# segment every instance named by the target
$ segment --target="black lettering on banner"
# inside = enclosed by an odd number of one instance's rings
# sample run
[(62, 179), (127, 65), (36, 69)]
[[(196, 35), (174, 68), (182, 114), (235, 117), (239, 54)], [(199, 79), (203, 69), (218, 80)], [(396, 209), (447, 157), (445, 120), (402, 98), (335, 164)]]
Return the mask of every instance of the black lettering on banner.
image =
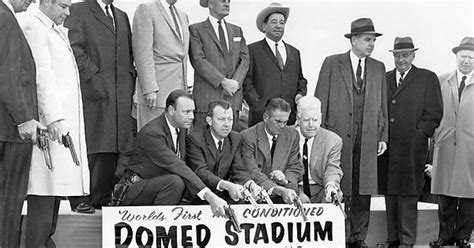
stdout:
[(192, 226), (188, 225), (183, 225), (182, 227), (181, 225), (182, 241), (182, 246), (185, 247), (192, 247), (193, 245), (192, 241), (192, 237), (188, 236), (187, 235), (187, 231), (192, 229)]
[[(127, 247), (131, 244), (133, 237), (133, 231), (131, 227), (127, 224), (125, 222), (121, 222), (114, 225), (115, 233), (115, 246), (118, 247)], [(123, 243), (121, 243), (122, 238), (121, 233), (122, 233), (122, 229), (126, 229), (126, 233), (127, 233), (126, 237)]]
[[(282, 241), (285, 233), (284, 227), (281, 223), (277, 222), (273, 222), (271, 225), (272, 231), (272, 240), (273, 242), (278, 244), (279, 243)], [(280, 230), (278, 231), (277, 232), (277, 227)]]
[[(141, 226), (137, 228), (136, 235), (136, 242), (139, 247), (151, 247), (153, 243), (153, 235), (152, 231), (145, 227)], [(143, 244), (143, 232), (147, 233), (146, 234), (146, 242), (147, 243)]]
[(261, 223), (258, 223), (256, 227), (256, 231), (253, 243), (257, 244), (259, 240), (263, 240), (263, 241), (266, 245), (269, 241), (267, 232), (266, 227), (266, 225)]
[(245, 223), (240, 225), (242, 230), (244, 230), (245, 236), (245, 242), (246, 244), (250, 244), (250, 229), (252, 229), (255, 225), (251, 223)]
[(288, 223), (288, 240), (290, 243), (293, 242), (293, 223)]
[(314, 222), (314, 229), (315, 241), (318, 241), (318, 235), (320, 238), (320, 240), (325, 240), (327, 234), (327, 240), (329, 241), (333, 241), (333, 223), (330, 221), (325, 222), (324, 231), (323, 229), (320, 222), (318, 221), (319, 222)]
[(231, 228), (233, 223), (230, 221), (226, 221), (225, 229), (228, 235), (231, 235), (229, 236), (225, 236), (225, 240), (226, 244), (231, 245), (237, 245), (239, 240), (238, 236), (233, 230), (235, 229)]
[[(196, 236), (197, 242), (198, 247), (203, 248), (205, 248), (209, 242), (211, 237), (210, 230), (206, 225), (201, 224), (196, 226)], [(204, 235), (203, 233), (204, 231)]]
[(305, 229), (303, 233), (302, 229), (303, 229), (302, 225), (303, 223), (298, 222), (297, 225), (297, 239), (299, 242), (303, 242), (306, 239), (309, 243), (310, 239), (310, 227), (311, 223), (310, 222), (306, 222), (304, 223), (305, 227), (303, 228)]
[(165, 227), (161, 226), (156, 226), (156, 238), (157, 248), (162, 248), (161, 244), (163, 243), (163, 247), (169, 247), (170, 241), (171, 243), (171, 247), (177, 247), (177, 226), (170, 226), (168, 233), (166, 231)]

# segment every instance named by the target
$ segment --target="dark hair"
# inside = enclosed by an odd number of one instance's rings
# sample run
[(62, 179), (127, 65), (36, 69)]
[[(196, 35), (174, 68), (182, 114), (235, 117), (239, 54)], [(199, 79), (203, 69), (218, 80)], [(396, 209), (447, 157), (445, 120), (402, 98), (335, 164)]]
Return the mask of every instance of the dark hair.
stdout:
[(285, 20), (286, 23), (286, 17), (284, 13), (277, 11), (275, 12), (273, 12), (266, 16), (264, 20), (263, 19), (263, 23), (265, 23), (265, 25), (268, 21), (269, 17), (273, 14), (278, 13), (278, 14), (282, 14)]
[(167, 96), (165, 108), (167, 112), (169, 106), (174, 106), (172, 107), (176, 108), (176, 103), (178, 98), (183, 97), (193, 100), (193, 96), (184, 90), (178, 89), (173, 91)]
[(283, 99), (281, 98), (272, 98), (268, 100), (265, 106), (265, 113), (271, 115), (272, 112), (276, 110), (279, 110), (283, 112), (291, 112), (291, 107), (289, 103)]
[(222, 107), (225, 111), (226, 110), (230, 108), (231, 108), (231, 104), (227, 101), (223, 100), (215, 100), (217, 101), (210, 102), (208, 105), (208, 107), (207, 116), (212, 117), (214, 109), (218, 106)]

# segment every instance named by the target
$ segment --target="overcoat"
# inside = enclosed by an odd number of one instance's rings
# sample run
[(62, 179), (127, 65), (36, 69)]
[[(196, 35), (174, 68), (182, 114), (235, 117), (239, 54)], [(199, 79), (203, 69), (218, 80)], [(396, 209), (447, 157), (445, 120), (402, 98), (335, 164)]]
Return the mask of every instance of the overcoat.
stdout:
[(114, 153), (132, 151), (132, 122), (131, 113), (136, 74), (133, 63), (131, 36), (131, 30), (127, 14), (112, 6), (115, 26), (110, 22), (96, 0), (86, 0), (73, 4), (70, 8), (70, 15), (63, 25), (69, 29), (69, 37), (79, 70), (83, 97), (86, 138), (88, 146), (88, 154), (103, 153), (109, 152)]
[[(346, 196), (351, 195), (352, 189), (352, 182), (353, 132), (353, 80), (354, 76), (350, 59), (349, 51), (343, 54), (338, 54), (327, 57), (323, 63), (319, 76), (315, 94), (321, 101), (322, 121), (321, 126), (339, 135), (343, 140), (343, 144), (341, 160), (341, 166), (345, 175), (341, 183), (342, 190)], [(363, 112), (363, 117), (360, 166), (359, 194), (377, 194), (377, 156), (378, 142), (383, 141), (388, 142), (388, 128), (387, 109), (385, 68), (384, 64), (368, 56), (365, 61), (366, 72), (365, 75), (365, 102)]]
[(413, 65), (408, 73), (398, 88), (395, 69), (386, 73), (388, 91), (387, 96), (389, 116), (389, 138), (388, 149), (384, 154), (379, 157), (379, 192), (384, 194), (397, 195), (420, 195), (423, 193), (424, 181), (424, 168), (427, 160), (428, 152), (428, 137), (431, 137), (435, 129), (439, 125), (443, 112), (441, 93), (438, 79), (435, 73), (422, 68), (418, 68)]
[(80, 163), (79, 167), (74, 163), (69, 150), (57, 142), (49, 141), (49, 147), (52, 162), (53, 170), (48, 169), (42, 152), (36, 144), (33, 149), (30, 171), (28, 194), (36, 195), (79, 196), (89, 194), (89, 171), (86, 146), (79, 75), (73, 52), (69, 44), (66, 28), (54, 24), (41, 10), (36, 10), (29, 14), (24, 15), (18, 20), (31, 47), (37, 70), (36, 77), (39, 119), (42, 124), (46, 126), (58, 120), (63, 120), (63, 128), (71, 136)]
[(439, 76), (443, 101), (443, 106), (444, 114), (439, 127), (435, 130), (434, 139), (433, 174), (431, 189), (433, 194), (440, 194), (454, 197), (467, 198), (474, 198), (474, 97), (474, 81), (472, 77), (463, 90), (460, 102), (458, 96), (458, 86), (456, 72)]

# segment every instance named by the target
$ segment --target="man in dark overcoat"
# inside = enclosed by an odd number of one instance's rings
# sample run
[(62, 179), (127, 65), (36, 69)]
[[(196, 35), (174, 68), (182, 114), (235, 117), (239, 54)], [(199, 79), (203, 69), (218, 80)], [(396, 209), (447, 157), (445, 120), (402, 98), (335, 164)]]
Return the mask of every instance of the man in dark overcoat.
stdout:
[(387, 152), (379, 157), (379, 191), (385, 195), (387, 228), (388, 234), (387, 242), (389, 247), (413, 247), (416, 238), (417, 216), (417, 202), (423, 192), (424, 182), (424, 172), (428, 151), (428, 138), (432, 136), (435, 129), (439, 125), (443, 112), (441, 93), (438, 79), (436, 74), (426, 69), (418, 68), (412, 64), (415, 57), (415, 52), (419, 48), (415, 48), (411, 37), (397, 37), (394, 42), (393, 55), (396, 68), (386, 73), (387, 85), (387, 95), (389, 119), (389, 139)]
[(91, 194), (90, 199), (77, 200), (83, 204), (79, 208), (87, 203), (98, 208), (108, 204), (115, 181), (115, 171), (119, 154), (130, 152), (132, 148), (132, 121), (131, 117), (132, 101), (135, 85), (136, 72), (133, 63), (131, 40), (131, 29), (127, 14), (111, 4), (114, 0), (86, 0), (86, 1), (73, 4), (70, 9), (70, 16), (63, 25), (69, 29), (69, 37), (77, 63), (80, 74), (84, 112), (86, 137), (89, 165), (91, 176)]

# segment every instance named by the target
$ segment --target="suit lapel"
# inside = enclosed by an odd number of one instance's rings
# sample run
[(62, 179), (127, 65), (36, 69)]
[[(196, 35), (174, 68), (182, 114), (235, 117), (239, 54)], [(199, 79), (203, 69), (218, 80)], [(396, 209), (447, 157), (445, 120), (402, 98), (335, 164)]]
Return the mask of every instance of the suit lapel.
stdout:
[(176, 8), (176, 13), (180, 22), (182, 30), (181, 29), (183, 38), (181, 44), (182, 42), (183, 46), (185, 45), (184, 42), (189, 40), (189, 36), (188, 21), (184, 13), (181, 11), (177, 9)]
[(353, 76), (352, 67), (350, 59), (349, 50), (349, 52), (346, 53), (339, 57), (339, 70), (341, 73), (349, 94), (351, 102), (353, 102), (352, 90), (353, 84)]
[(453, 101), (455, 111), (457, 112), (459, 104), (458, 88), (457, 77), (456, 72), (448, 79), (448, 83), (451, 93), (451, 97)]
[(269, 141), (268, 141), (266, 133), (264, 129), (265, 128), (263, 123), (262, 124), (261, 122), (257, 128), (257, 146), (260, 152), (264, 155), (265, 161), (271, 161), (271, 154)]
[(205, 131), (203, 132), (206, 145), (210, 153), (215, 160), (217, 157), (217, 149), (213, 139), (210, 132), (209, 128), (205, 128)]
[(163, 114), (159, 117), (160, 119), (160, 123), (162, 128), (165, 135), (166, 140), (169, 145), (169, 149), (170, 148), (174, 151), (176, 150), (174, 144), (174, 142), (172, 138), (171, 132), (169, 128), (168, 124), (166, 120), (165, 114)]
[(286, 161), (285, 157), (289, 148), (288, 146), (290, 143), (289, 138), (286, 134), (286, 132), (282, 132), (278, 137), (276, 143), (274, 154), (274, 156), (272, 160), (272, 166), (271, 171), (275, 170), (279, 168), (285, 168), (285, 166), (281, 166), (282, 163), (286, 163)]
[(397, 69), (395, 69), (391, 71), (387, 74), (387, 84), (391, 93), (391, 95), (394, 95), (397, 90), (396, 79), (396, 74), (395, 70)]
[(287, 67), (292, 61), (295, 57), (296, 56), (293, 52), (293, 50), (289, 47), (288, 43), (287, 45), (284, 41), (281, 42), (284, 44), (286, 51), (286, 62), (284, 64), (284, 69), (282, 70), (286, 70)]
[(224, 54), (224, 52), (221, 46), (220, 47), (220, 42), (210, 22), (209, 17), (204, 23), (204, 28), (209, 34), (209, 35), (211, 38), (216, 44), (216, 45), (219, 49), (222, 54)]
[(229, 164), (230, 166), (230, 163), (225, 162), (230, 159), (232, 160), (234, 158), (231, 156), (227, 156), (230, 155), (230, 139), (227, 137), (223, 139), (222, 149), (221, 156), (217, 162), (216, 165), (218, 166), (217, 171), (217, 175), (222, 178), (224, 178), (229, 170), (228, 166), (225, 165)]
[[(402, 81), (400, 85), (398, 87), (395, 93), (395, 95), (399, 94), (402, 90), (406, 88), (410, 83), (414, 81), (415, 80), (413, 80), (416, 74), (415, 70), (417, 70), (418, 69), (414, 66), (412, 66), (412, 67), (408, 73)], [(397, 80), (395, 77), (395, 81)]]
[(265, 39), (265, 38), (261, 41), (264, 52), (269, 56), (275, 65), (279, 70), (282, 70), (276, 58), (276, 57), (269, 46), (269, 45)]
[(235, 50), (233, 43), (233, 39), (236, 35), (235, 32), (230, 25), (229, 26), (227, 22), (225, 22), (227, 32), (228, 40), (229, 52), (229, 56), (231, 56), (232, 58), (233, 50)]
[[(114, 27), (107, 18), (104, 12), (96, 1), (90, 1), (89, 3), (89, 7), (92, 12), (94, 13), (94, 17), (107, 27), (115, 36), (115, 29)], [(114, 12), (114, 20), (117, 22), (117, 16)], [(117, 27), (117, 23), (116, 24)]]
[[(173, 32), (177, 39), (179, 39), (179, 36), (175, 27), (174, 23), (170, 18), (170, 17), (166, 11), (165, 9), (165, 5), (164, 7), (161, 2), (157, 0), (156, 3), (158, 7), (159, 11), (162, 16), (166, 21), (167, 24)], [(176, 13), (177, 15), (177, 10)]]

